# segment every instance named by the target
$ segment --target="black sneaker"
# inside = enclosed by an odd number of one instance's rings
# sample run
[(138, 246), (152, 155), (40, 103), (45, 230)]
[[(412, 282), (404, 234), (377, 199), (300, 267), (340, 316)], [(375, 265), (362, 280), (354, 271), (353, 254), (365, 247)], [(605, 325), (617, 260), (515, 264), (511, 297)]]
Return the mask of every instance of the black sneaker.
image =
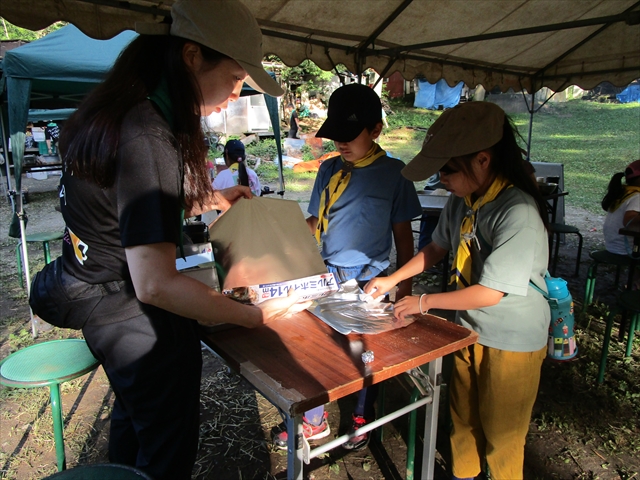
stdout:
[[(370, 439), (370, 435), (371, 431), (363, 434), (353, 437), (343, 444), (342, 447), (348, 450), (355, 450), (353, 451), (361, 450), (367, 447)], [(353, 423), (352, 427), (352, 431), (356, 431), (355, 430), (366, 425), (367, 421), (363, 416), (352, 415)]]
[[(307, 440), (313, 440), (327, 437), (330, 433), (330, 428), (327, 420), (328, 416), (328, 412), (325, 411), (321, 424), (317, 426), (309, 423), (305, 417), (303, 417), (303, 434)], [(288, 435), (286, 429), (285, 429), (273, 437), (273, 443), (276, 448), (286, 450), (288, 441)]]

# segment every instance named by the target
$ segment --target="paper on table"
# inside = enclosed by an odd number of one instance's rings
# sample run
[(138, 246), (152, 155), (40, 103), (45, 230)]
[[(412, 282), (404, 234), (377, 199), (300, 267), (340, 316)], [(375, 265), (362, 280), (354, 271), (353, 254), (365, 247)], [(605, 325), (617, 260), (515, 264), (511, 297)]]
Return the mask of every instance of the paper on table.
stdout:
[(375, 334), (407, 326), (415, 321), (413, 316), (408, 316), (403, 320), (396, 319), (393, 314), (393, 304), (363, 301), (364, 295), (361, 289), (355, 283), (355, 286), (347, 282), (342, 284), (341, 289), (331, 296), (314, 301), (309, 310), (315, 315), (338, 332), (344, 334), (354, 333), (365, 334)]

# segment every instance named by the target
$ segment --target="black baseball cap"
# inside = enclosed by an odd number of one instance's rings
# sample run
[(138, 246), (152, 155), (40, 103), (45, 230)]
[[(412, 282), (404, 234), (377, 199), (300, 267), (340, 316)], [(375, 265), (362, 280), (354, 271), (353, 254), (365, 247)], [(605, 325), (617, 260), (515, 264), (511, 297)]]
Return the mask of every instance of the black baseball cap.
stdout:
[(244, 158), (245, 154), (245, 146), (241, 141), (237, 140), (229, 140), (226, 144), (224, 149), (226, 154), (230, 156), (231, 158), (236, 159), (242, 157)]
[(349, 142), (353, 140), (367, 127), (382, 121), (382, 107), (380, 99), (374, 90), (367, 86), (360, 84), (354, 83), (340, 87), (334, 91), (330, 98), (328, 107), (327, 118), (315, 136), (342, 142)]

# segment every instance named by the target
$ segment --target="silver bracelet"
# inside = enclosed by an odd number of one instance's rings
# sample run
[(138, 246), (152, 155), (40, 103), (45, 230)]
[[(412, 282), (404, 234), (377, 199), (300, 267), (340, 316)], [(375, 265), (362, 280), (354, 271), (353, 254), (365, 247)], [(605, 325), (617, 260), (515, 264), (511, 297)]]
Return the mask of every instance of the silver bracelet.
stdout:
[(422, 299), (428, 294), (424, 293), (420, 295), (419, 302), (419, 307), (420, 313), (421, 315), (425, 315), (428, 313), (428, 309), (424, 311), (422, 309)]

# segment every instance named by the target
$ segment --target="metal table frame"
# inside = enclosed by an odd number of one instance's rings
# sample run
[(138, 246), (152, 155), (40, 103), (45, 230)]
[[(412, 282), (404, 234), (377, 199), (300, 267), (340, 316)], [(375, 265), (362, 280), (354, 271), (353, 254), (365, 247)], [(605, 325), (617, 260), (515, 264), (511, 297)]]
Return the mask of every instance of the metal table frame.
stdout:
[[(307, 311), (286, 319), (282, 319), (257, 329), (233, 328), (203, 335), (203, 342), (207, 349), (224, 360), (230, 367), (241, 375), (259, 392), (283, 414), (288, 434), (287, 478), (298, 480), (303, 479), (303, 464), (333, 448), (342, 444), (351, 437), (370, 431), (418, 408), (426, 406), (422, 471), (422, 479), (432, 479), (434, 474), (436, 440), (442, 357), (476, 342), (478, 337), (476, 333), (433, 315), (419, 316), (415, 322), (407, 327), (375, 335), (363, 336), (375, 353), (375, 359), (371, 366), (355, 366), (349, 353), (337, 344), (340, 338), (350, 342), (352, 335), (342, 336)], [(356, 392), (362, 388), (412, 371), (425, 364), (429, 366), (428, 373), (418, 385), (423, 395), (414, 401), (354, 431), (312, 449), (304, 438), (302, 426), (302, 417), (305, 411)], [(324, 377), (328, 367), (325, 362), (330, 356), (337, 369)]]

